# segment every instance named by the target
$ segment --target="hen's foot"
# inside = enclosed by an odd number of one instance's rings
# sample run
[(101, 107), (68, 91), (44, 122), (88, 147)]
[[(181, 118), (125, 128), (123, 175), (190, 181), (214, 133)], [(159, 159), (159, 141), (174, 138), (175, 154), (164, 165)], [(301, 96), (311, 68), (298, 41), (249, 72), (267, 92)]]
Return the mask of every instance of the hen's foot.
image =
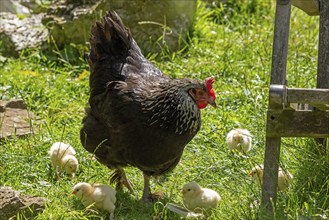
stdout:
[(116, 184), (116, 190), (123, 190), (123, 186), (124, 186), (132, 193), (134, 192), (132, 183), (130, 181), (127, 177), (123, 169), (121, 168), (119, 168), (113, 172), (111, 176), (110, 182), (111, 184), (114, 183)]
[(156, 192), (154, 193), (149, 193), (147, 197), (142, 197), (141, 200), (143, 202), (146, 204), (150, 203), (154, 203), (164, 198), (164, 194), (165, 196), (164, 192)]
[(144, 186), (142, 198), (141, 200), (145, 203), (151, 202), (155, 202), (158, 201), (164, 197), (164, 193), (162, 192), (151, 193), (150, 186), (150, 176), (143, 172), (144, 182)]
[(148, 196), (148, 200), (151, 202), (156, 202), (160, 200), (161, 199), (163, 199), (165, 194), (163, 193), (165, 192), (157, 192), (153, 193), (150, 193)]
[(134, 192), (132, 183), (130, 181), (127, 177), (128, 176), (124, 175), (121, 180), (120, 183), (126, 187), (130, 192), (131, 193), (133, 193)]

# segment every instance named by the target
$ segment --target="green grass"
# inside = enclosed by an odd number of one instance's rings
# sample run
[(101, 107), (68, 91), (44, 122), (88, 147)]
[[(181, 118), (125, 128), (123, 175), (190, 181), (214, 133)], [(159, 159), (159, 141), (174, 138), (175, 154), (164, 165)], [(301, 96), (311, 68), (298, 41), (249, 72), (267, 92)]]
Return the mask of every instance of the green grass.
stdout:
[[(153, 62), (164, 72), (173, 77), (189, 77), (202, 79), (209, 76), (215, 76), (216, 80), (215, 89), (218, 97), (216, 109), (208, 108), (202, 111), (203, 124), (199, 133), (187, 146), (181, 161), (173, 171), (152, 182), (152, 190), (166, 192), (165, 200), (145, 207), (139, 200), (143, 185), (141, 171), (130, 167), (126, 171), (136, 190), (136, 196), (125, 192), (118, 192), (115, 215), (117, 219), (181, 219), (177, 215), (165, 209), (167, 202), (182, 204), (180, 192), (183, 185), (190, 181), (197, 181), (200, 185), (216, 190), (223, 197), (219, 206), (208, 219), (256, 219), (258, 215), (261, 191), (246, 174), (255, 165), (263, 162), (265, 143), (265, 128), (271, 60), (275, 3), (254, 0), (240, 7), (221, 5), (217, 7), (207, 7), (203, 4), (199, 3), (193, 34), (187, 52), (162, 53)], [(4, 140), (0, 143), (0, 185), (10, 186), (26, 194), (46, 197), (48, 201), (45, 211), (35, 219), (106, 219), (106, 213), (88, 213), (78, 200), (70, 195), (73, 185), (82, 181), (109, 184), (110, 170), (93, 160), (80, 144), (79, 131), (88, 97), (88, 66), (78, 58), (72, 59), (73, 49), (79, 46), (69, 45), (64, 52), (58, 52), (60, 59), (34, 51), (28, 51), (18, 59), (6, 59), (1, 69), (0, 86), (0, 99), (23, 98), (29, 108), (36, 116), (33, 125), (36, 131), (36, 135)], [(302, 138), (284, 138), (281, 149), (280, 165), (287, 168), (294, 176), (293, 185), (287, 193), (279, 192), (278, 197), (276, 215), (277, 219), (312, 219), (316, 217), (323, 219), (329, 215), (329, 154), (321, 153), (313, 140)], [(292, 13), (289, 51), (288, 58), (288, 87), (315, 87), (318, 35), (318, 18), (309, 16), (293, 7)], [(76, 179), (71, 179), (63, 175), (59, 181), (54, 181), (52, 168), (47, 154), (52, 142), (61, 141), (71, 144), (77, 151), (80, 167)], [(247, 159), (228, 152), (225, 143), (226, 134), (234, 127), (244, 127), (253, 133), (253, 148)]]

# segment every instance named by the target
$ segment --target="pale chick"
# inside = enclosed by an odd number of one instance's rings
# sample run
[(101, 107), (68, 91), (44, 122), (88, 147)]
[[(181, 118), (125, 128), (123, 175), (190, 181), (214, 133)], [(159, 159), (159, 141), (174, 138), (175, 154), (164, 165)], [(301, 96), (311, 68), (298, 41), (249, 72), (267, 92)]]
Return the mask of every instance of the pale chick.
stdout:
[(49, 153), (52, 164), (55, 169), (56, 174), (56, 178), (58, 178), (59, 171), (65, 171), (65, 173), (73, 177), (74, 177), (79, 166), (78, 160), (75, 158), (76, 152), (73, 147), (67, 144), (61, 142), (57, 142), (52, 145), (52, 146), (48, 153)]
[(245, 129), (244, 129), (239, 128), (231, 130), (227, 135), (226, 140), (227, 145), (229, 150), (237, 150), (245, 154), (247, 154), (247, 152), (251, 150), (252, 146), (252, 137), (249, 131)]
[(183, 193), (183, 202), (186, 208), (192, 211), (197, 212), (201, 212), (204, 210), (210, 209), (211, 208), (215, 208), (218, 204), (221, 198), (219, 194), (215, 191), (210, 189), (204, 188), (203, 188), (193, 181), (193, 182), (188, 183), (183, 186), (182, 195)]
[(84, 206), (87, 207), (91, 205), (92, 205), (98, 209), (103, 210), (101, 209), (108, 211), (110, 214), (110, 220), (114, 219), (114, 214), (116, 198), (116, 190), (112, 188), (109, 186), (97, 184), (91, 184), (83, 182), (80, 182), (73, 187), (73, 191), (72, 194), (76, 195), (81, 201)]
[[(279, 167), (278, 178), (278, 189), (281, 191), (286, 191), (288, 188), (293, 178), (293, 175), (287, 170), (281, 170), (283, 169)], [(261, 186), (263, 182), (264, 168), (265, 167), (261, 164), (254, 167), (249, 173), (249, 175), (253, 177), (256, 183), (257, 183)]]

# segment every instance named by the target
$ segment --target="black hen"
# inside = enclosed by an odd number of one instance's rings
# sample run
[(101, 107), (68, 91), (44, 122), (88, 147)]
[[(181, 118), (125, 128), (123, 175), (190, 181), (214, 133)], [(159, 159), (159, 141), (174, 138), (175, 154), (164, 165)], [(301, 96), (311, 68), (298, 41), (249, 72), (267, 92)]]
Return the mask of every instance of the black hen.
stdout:
[(173, 169), (180, 160), (184, 148), (200, 129), (201, 121), (200, 110), (210, 104), (215, 107), (215, 95), (212, 87), (213, 79), (209, 78), (202, 82), (191, 79), (171, 79), (166, 76), (142, 55), (138, 46), (132, 37), (130, 32), (123, 24), (119, 16), (114, 12), (109, 12), (101, 21), (92, 26), (90, 42), (91, 47), (90, 52), (86, 57), (90, 67), (90, 96), (89, 101), (90, 107), (83, 121), (83, 126), (80, 133), (81, 141), (84, 148), (95, 155), (98, 161), (107, 166), (116, 169), (110, 181), (117, 183), (117, 187), (121, 188), (124, 184), (132, 192), (132, 186), (124, 172), (123, 167), (130, 165), (138, 168), (143, 171), (144, 179), (144, 187), (142, 199), (146, 201), (152, 198), (149, 185), (150, 177), (160, 175)]

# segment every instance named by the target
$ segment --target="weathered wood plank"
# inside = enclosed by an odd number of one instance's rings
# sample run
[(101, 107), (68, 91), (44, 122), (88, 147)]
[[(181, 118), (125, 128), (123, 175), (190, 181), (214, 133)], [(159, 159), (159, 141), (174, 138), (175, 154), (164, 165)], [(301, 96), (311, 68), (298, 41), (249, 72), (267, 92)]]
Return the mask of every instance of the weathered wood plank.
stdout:
[(319, 138), (324, 137), (329, 137), (329, 111), (322, 111), (318, 110), (310, 111), (304, 111), (282, 110), (269, 110), (268, 113), (267, 129), (266, 133), (267, 137), (315, 137)]
[[(319, 0), (320, 6), (320, 18), (319, 39), (318, 60), (317, 85), (317, 88), (328, 88), (329, 90), (329, 1), (327, 0)], [(316, 139), (319, 143), (323, 143), (324, 147), (326, 144), (326, 140), (328, 144), (329, 139), (323, 140), (325, 139)]]
[(329, 104), (329, 89), (310, 89), (292, 88), (288, 88), (287, 91), (287, 102), (290, 103), (294, 103), (313, 104)]
[[(276, 8), (275, 21), (273, 45), (272, 55), (272, 59), (271, 74), (270, 84), (285, 85), (286, 83), (286, 70), (287, 62), (288, 44), (290, 24), (291, 4), (291, 0), (276, 0)], [(265, 168), (264, 173), (264, 182), (262, 188), (262, 195), (261, 210), (260, 214), (262, 219), (274, 219), (274, 207), (276, 203), (276, 189), (280, 152), (280, 148), (281, 138), (274, 138), (266, 137), (266, 143), (264, 165)], [(269, 117), (266, 121), (270, 121)]]
[(262, 190), (262, 205), (259, 219), (274, 219), (274, 209), (273, 205), (277, 204), (276, 203), (277, 195), (278, 172), (279, 166), (280, 148), (281, 142), (281, 138), (274, 138), (266, 137), (266, 143), (264, 163), (264, 172)]
[(269, 108), (274, 109), (282, 109), (292, 107), (294, 103), (299, 104), (308, 104), (314, 107), (325, 110), (329, 110), (329, 89), (315, 89), (293, 88), (288, 88), (284, 85), (280, 85), (272, 84), (269, 90)]
[(315, 107), (317, 109), (323, 110), (324, 111), (329, 110), (329, 104), (321, 104), (311, 103), (310, 106)]
[(271, 79), (271, 84), (275, 84), (284, 85), (286, 82), (286, 66), (287, 62), (288, 44), (289, 33), (291, 4), (290, 0), (277, 0), (276, 8), (275, 21), (274, 34), (273, 47), (272, 56)]
[(319, 40), (318, 61), (317, 85), (317, 88), (328, 88), (329, 90), (329, 1), (327, 0), (320, 0), (320, 21)]

